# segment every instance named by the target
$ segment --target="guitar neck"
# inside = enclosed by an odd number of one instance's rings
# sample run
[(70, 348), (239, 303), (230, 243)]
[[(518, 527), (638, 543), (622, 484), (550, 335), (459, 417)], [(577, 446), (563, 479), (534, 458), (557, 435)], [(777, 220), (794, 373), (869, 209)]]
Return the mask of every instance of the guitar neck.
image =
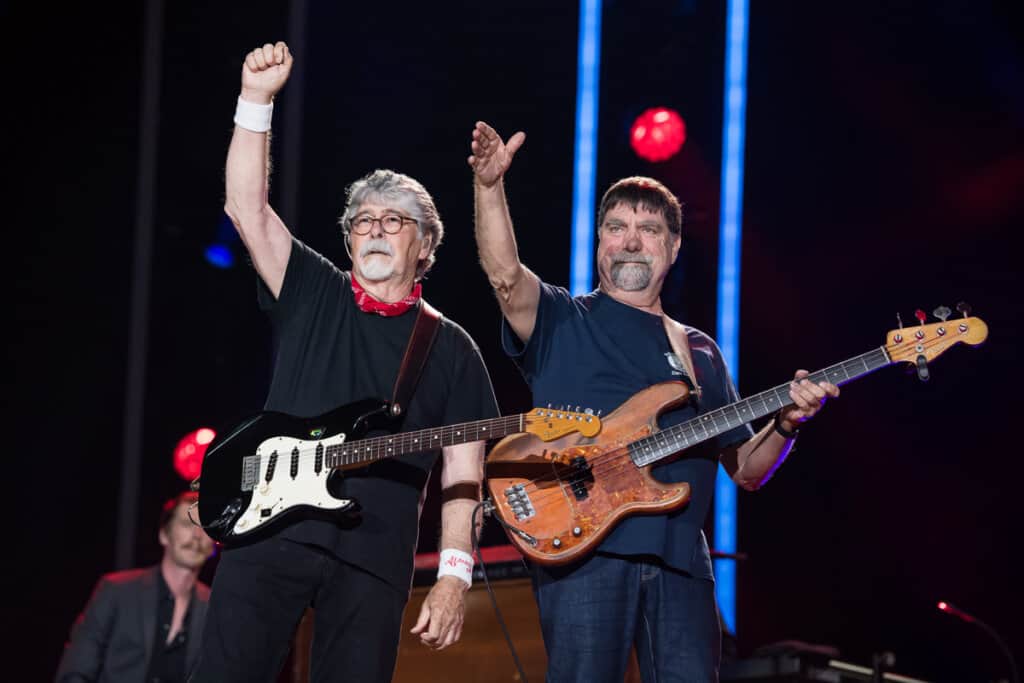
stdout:
[[(735, 428), (777, 411), (793, 403), (789, 396), (790, 383), (788, 382), (748, 398), (698, 416), (687, 421), (633, 442), (629, 447), (632, 460), (639, 466), (648, 465)], [(806, 378), (815, 383), (825, 381), (840, 386), (891, 364), (892, 360), (884, 346), (810, 374)]]
[(324, 462), (328, 467), (337, 468), (362, 464), (390, 457), (424, 452), (448, 446), (497, 438), (524, 431), (526, 415), (519, 414), (410, 432), (402, 432), (348, 442), (344, 442), (323, 447)]

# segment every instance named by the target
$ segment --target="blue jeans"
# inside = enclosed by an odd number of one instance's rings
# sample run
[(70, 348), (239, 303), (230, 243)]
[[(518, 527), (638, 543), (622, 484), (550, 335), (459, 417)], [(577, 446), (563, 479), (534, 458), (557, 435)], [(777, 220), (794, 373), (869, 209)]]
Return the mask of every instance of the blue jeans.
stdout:
[(717, 681), (721, 647), (721, 634), (713, 583), (664, 566), (658, 558), (613, 556), (597, 554), (579, 564), (563, 567), (534, 567), (533, 580), (548, 659), (547, 683), (578, 683), (622, 682), (627, 668), (631, 645), (635, 645), (643, 683), (700, 682)]

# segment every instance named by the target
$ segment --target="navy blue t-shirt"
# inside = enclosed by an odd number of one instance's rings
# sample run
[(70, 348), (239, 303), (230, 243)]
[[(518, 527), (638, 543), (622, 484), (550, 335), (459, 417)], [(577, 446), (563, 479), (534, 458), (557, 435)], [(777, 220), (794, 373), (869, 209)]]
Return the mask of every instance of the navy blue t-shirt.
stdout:
[[(561, 404), (591, 408), (606, 415), (637, 393), (656, 383), (689, 379), (673, 352), (660, 317), (619, 302), (600, 290), (573, 298), (566, 289), (541, 283), (537, 318), (531, 337), (525, 347), (503, 319), (503, 349), (517, 363), (532, 391), (535, 405)], [(719, 454), (724, 448), (747, 440), (754, 434), (747, 424), (689, 449), (680, 457), (654, 467), (651, 473), (662, 482), (690, 482), (692, 499), (685, 507), (667, 515), (639, 515), (623, 519), (598, 548), (602, 552), (624, 555), (656, 555), (670, 566), (702, 578), (712, 578), (710, 559), (702, 530), (712, 496)], [(740, 400), (715, 342), (702, 331), (686, 327), (700, 398), (691, 393), (689, 403), (660, 417), (661, 429)]]

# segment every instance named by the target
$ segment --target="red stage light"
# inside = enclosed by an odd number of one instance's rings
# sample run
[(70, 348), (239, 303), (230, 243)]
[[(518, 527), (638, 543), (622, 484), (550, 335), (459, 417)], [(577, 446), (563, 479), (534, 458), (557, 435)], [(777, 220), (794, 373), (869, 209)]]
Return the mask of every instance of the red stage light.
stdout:
[(630, 143), (637, 155), (646, 160), (654, 162), (667, 160), (679, 151), (686, 140), (686, 129), (684, 121), (676, 111), (663, 107), (656, 107), (644, 111), (635, 121), (630, 132)]
[(179, 441), (174, 451), (173, 460), (174, 468), (183, 479), (190, 481), (199, 476), (204, 455), (209, 445), (216, 436), (214, 430), (203, 427), (187, 434)]

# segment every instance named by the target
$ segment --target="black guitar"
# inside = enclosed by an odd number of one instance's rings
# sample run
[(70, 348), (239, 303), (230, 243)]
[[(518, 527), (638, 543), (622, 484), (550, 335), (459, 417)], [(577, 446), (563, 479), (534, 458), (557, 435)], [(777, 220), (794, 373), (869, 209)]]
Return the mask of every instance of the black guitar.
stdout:
[(546, 442), (574, 432), (593, 437), (600, 429), (600, 418), (590, 414), (538, 407), (526, 413), (411, 432), (397, 432), (401, 421), (391, 416), (389, 403), (367, 398), (317, 417), (301, 418), (274, 411), (259, 412), (212, 442), (205, 455), (200, 476), (192, 485), (199, 490), (198, 510), (200, 523), (212, 539), (230, 547), (262, 539), (301, 519), (331, 519), (358, 505), (356, 500), (335, 497), (330, 491), (343, 470), (361, 467), (385, 458), (428, 451), (447, 446), (497, 438), (528, 431)]

